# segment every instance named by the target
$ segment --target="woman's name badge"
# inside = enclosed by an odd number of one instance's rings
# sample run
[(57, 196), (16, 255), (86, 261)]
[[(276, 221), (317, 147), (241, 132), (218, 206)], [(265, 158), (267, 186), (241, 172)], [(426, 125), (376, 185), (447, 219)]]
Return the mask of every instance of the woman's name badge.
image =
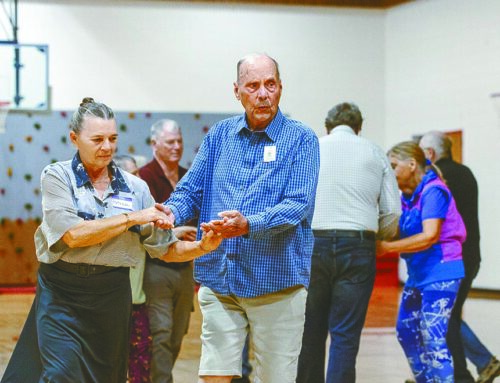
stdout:
[(276, 160), (276, 146), (265, 146), (264, 149), (264, 162), (271, 162)]
[(128, 197), (113, 196), (112, 199), (112, 207), (115, 208), (123, 210), (132, 211), (133, 209), (133, 205), (132, 198)]

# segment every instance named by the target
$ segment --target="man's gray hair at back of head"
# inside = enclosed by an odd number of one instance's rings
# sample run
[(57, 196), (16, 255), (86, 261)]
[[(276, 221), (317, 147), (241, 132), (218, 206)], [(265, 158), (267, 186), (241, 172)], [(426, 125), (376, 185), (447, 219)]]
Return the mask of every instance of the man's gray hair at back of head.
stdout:
[(125, 163), (128, 161), (132, 162), (133, 164), (137, 165), (135, 158), (133, 156), (126, 154), (121, 154), (123, 155), (118, 155), (114, 156), (113, 160), (117, 166), (123, 169), (127, 168), (126, 167)]
[(328, 133), (337, 126), (342, 125), (346, 125), (350, 127), (354, 130), (357, 135), (360, 130), (363, 122), (363, 118), (361, 113), (357, 105), (353, 103), (344, 102), (336, 105), (329, 111), (325, 120), (325, 126)]
[(420, 140), (419, 145), (424, 149), (432, 148), (436, 155), (436, 159), (445, 158), (451, 158), (451, 149), (452, 143), (448, 136), (446, 136), (443, 132), (437, 131), (430, 131), (422, 136)]

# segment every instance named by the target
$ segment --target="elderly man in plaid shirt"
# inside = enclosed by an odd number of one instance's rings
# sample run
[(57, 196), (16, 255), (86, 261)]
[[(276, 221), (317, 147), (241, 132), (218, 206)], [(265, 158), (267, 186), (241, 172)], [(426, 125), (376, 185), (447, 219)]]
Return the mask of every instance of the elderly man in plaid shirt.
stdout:
[(230, 382), (234, 376), (241, 376), (242, 351), (246, 336), (250, 334), (256, 361), (255, 370), (256, 382), (275, 383), (295, 383), (298, 356), (300, 352), (311, 258), (314, 239), (311, 228), (319, 166), (319, 142), (313, 131), (302, 123), (285, 117), (278, 108), (282, 87), (277, 61), (264, 54), (252, 54), (241, 59), (237, 66), (237, 79), (234, 85), (234, 93), (245, 109), (245, 113), (216, 123), (206, 136), (192, 166), (166, 204), (175, 215), (176, 225), (197, 216), (225, 238), (219, 250), (212, 252), (195, 263), (195, 279), (200, 283), (199, 302), (203, 316), (201, 361), (199, 370), (200, 382)]

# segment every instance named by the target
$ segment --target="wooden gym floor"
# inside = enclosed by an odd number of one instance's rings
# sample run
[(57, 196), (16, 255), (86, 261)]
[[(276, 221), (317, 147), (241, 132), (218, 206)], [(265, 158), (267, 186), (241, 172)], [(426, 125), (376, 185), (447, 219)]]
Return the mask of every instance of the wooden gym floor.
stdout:
[[(366, 325), (362, 335), (360, 350), (357, 363), (357, 383), (401, 383), (410, 376), (409, 369), (401, 349), (395, 337), (394, 324), (400, 292), (400, 287), (375, 287), (370, 305)], [(500, 301), (497, 294), (473, 294), (466, 303), (464, 310), (464, 317), (477, 334), (484, 342), (493, 354), (500, 352)], [(32, 293), (18, 294), (8, 294), (0, 294), (0, 378), (3, 373), (34, 297)], [(181, 352), (174, 371), (175, 383), (195, 383), (197, 379), (197, 371), (200, 352), (200, 343), (199, 339), (201, 319), (199, 309), (196, 303), (195, 311), (192, 315), (189, 331), (184, 340)], [(471, 372), (476, 373), (471, 365)]]

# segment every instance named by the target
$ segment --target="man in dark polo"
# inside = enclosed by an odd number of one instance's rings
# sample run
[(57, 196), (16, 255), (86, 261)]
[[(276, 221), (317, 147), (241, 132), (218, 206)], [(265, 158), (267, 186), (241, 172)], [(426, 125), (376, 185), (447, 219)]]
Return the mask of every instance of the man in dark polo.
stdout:
[[(188, 329), (191, 311), (193, 307), (194, 283), (191, 263), (168, 263), (147, 257), (143, 286), (146, 296), (151, 333), (153, 338), (153, 344), (151, 370), (151, 382), (156, 383), (169, 383), (173, 381), (172, 371), (180, 349), (183, 338)], [(153, 152), (153, 160), (139, 170), (140, 177), (147, 183), (154, 198), (157, 202), (161, 203), (167, 200), (179, 181), (188, 170), (178, 165), (183, 153), (183, 143), (181, 130), (176, 121), (164, 119), (158, 121), (152, 125), (150, 138)], [(173, 229), (176, 236), (183, 240), (196, 240), (196, 228), (192, 226), (181, 226)]]

